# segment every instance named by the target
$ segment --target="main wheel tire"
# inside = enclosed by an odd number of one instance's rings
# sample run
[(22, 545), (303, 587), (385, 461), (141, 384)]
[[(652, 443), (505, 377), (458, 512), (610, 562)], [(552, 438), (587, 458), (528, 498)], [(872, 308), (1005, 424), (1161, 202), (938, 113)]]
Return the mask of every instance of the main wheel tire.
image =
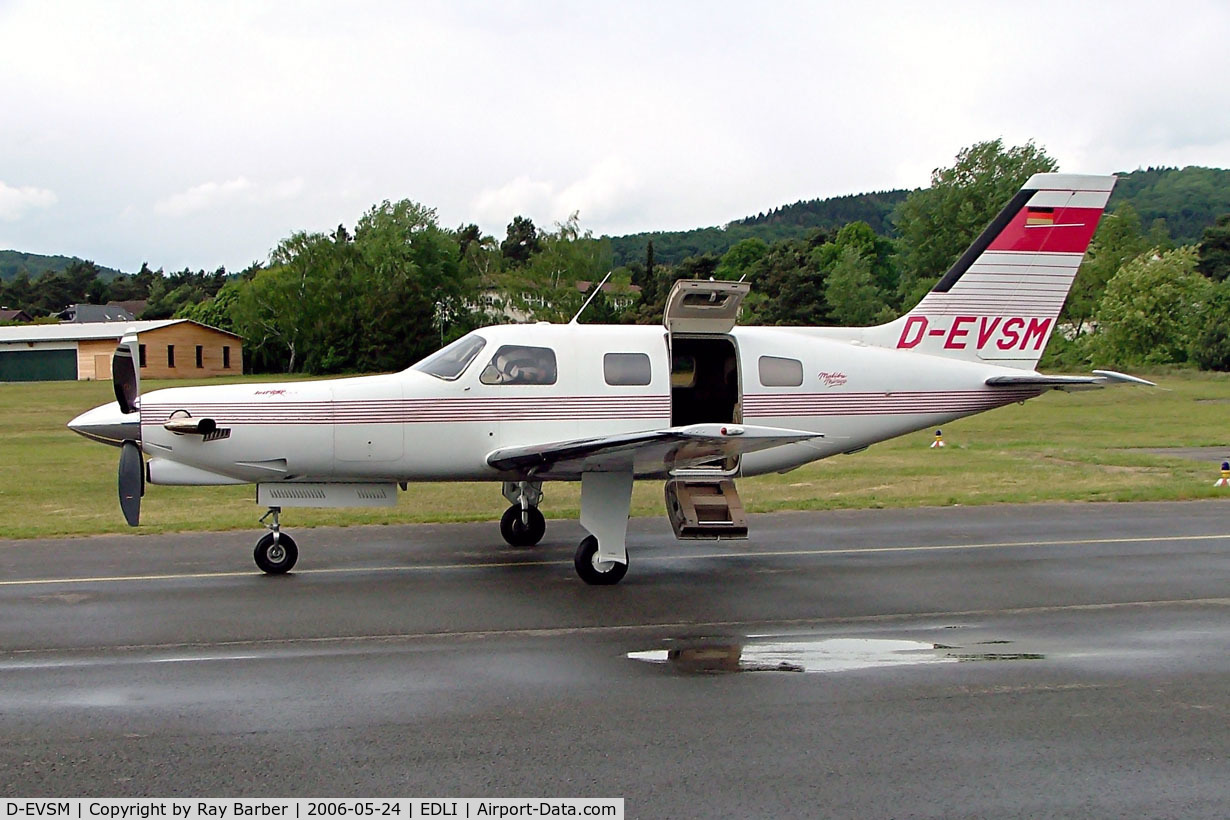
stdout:
[(272, 575), (283, 574), (289, 571), (297, 561), (298, 555), (297, 546), (294, 540), (285, 533), (280, 533), (275, 542), (274, 533), (267, 533), (258, 542), (254, 551), (254, 560), (258, 567), (264, 572)]
[(526, 510), (525, 522), (522, 519), (522, 508), (518, 505), (513, 505), (508, 508), (501, 518), (500, 526), (501, 534), (508, 544), (515, 547), (530, 547), (538, 544), (545, 534), (546, 524), (544, 516), (537, 507), (531, 507)]
[(592, 534), (580, 542), (574, 558), (574, 565), (577, 573), (584, 582), (591, 585), (610, 585), (617, 584), (625, 575), (628, 569), (628, 563), (608, 562), (597, 562), (598, 542)]

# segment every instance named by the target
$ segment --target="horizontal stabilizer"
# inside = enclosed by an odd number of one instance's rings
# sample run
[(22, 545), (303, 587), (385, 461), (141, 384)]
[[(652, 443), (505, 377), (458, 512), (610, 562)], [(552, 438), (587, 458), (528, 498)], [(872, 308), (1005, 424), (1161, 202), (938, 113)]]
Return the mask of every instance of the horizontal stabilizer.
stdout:
[(1032, 386), (1062, 390), (1097, 389), (1112, 383), (1130, 383), (1148, 386), (1157, 386), (1153, 382), (1113, 371), (1095, 370), (1092, 376), (1074, 376), (1046, 375), (1035, 373), (1030, 374), (994, 376), (987, 379), (984, 384), (993, 387), (1011, 387)]
[(778, 428), (729, 424), (699, 424), (644, 432), (503, 448), (488, 454), (487, 463), (496, 470), (525, 473), (533, 472), (537, 476), (558, 478), (579, 476), (583, 472), (632, 470), (637, 476), (650, 476), (751, 452), (822, 437), (813, 432)]

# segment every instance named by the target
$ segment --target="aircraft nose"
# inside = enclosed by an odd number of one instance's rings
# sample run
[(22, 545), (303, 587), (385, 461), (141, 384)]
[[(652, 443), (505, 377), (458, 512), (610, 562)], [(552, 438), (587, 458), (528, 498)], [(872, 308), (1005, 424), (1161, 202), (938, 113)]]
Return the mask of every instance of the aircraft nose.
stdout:
[(114, 446), (120, 446), (125, 440), (140, 441), (141, 437), (139, 412), (125, 414), (121, 412), (117, 401), (94, 408), (76, 417), (67, 424), (68, 428), (91, 440)]

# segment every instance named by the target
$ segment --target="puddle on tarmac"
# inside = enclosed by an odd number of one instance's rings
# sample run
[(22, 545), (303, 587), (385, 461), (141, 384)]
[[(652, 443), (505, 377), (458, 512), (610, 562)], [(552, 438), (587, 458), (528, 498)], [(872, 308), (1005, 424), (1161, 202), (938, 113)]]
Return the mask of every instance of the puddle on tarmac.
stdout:
[[(1029, 660), (1044, 659), (1044, 655), (1034, 653), (988, 652), (928, 642), (904, 640), (847, 638), (826, 639), (785, 639), (738, 643), (700, 642), (692, 645), (627, 653), (629, 659), (666, 666), (683, 673), (786, 672), (826, 673), (897, 666), (978, 661)], [(987, 643), (1006, 644), (1011, 642), (996, 641)]]

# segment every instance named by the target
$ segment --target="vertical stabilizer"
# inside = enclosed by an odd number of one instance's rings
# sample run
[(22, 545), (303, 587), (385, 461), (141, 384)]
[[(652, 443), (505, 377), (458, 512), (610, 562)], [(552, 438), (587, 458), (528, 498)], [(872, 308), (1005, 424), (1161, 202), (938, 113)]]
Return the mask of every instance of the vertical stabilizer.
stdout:
[(1114, 185), (1116, 177), (1057, 174), (1035, 174), (916, 307), (892, 323), (867, 330), (861, 337), (868, 342), (893, 348), (1033, 370), (1043, 352)]

